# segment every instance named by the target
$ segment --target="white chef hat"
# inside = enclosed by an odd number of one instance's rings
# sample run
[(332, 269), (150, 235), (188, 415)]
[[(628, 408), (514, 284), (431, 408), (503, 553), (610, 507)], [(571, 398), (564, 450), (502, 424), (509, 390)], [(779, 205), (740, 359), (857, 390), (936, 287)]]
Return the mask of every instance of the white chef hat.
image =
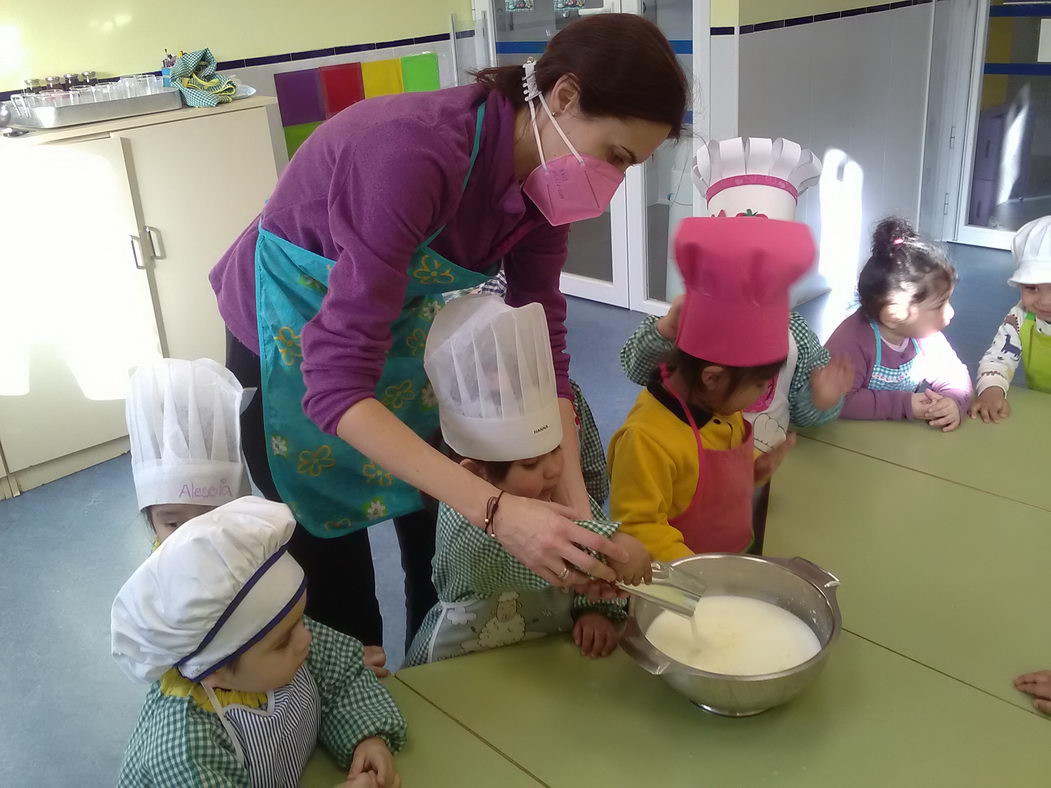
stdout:
[(134, 573), (119, 591), (111, 609), (111, 651), (122, 671), (132, 679), (151, 683), (175, 665), (186, 678), (197, 682), (251, 647), (287, 615), (305, 591), (305, 573), (285, 548), (296, 525), (288, 506), (256, 497), (244, 497), (192, 519), (174, 532)]
[(448, 445), (461, 456), (484, 461), (512, 461), (543, 455), (561, 445), (562, 431), (549, 335), (544, 309), (538, 302), (514, 309), (494, 295), (468, 295), (450, 302), (436, 317), (427, 340), (424, 365), (439, 404), (442, 433)]
[(1029, 222), (1019, 229), (1014, 236), (1012, 243), (1013, 254), (1017, 267), (1010, 280), (1010, 284), (1044, 284), (1051, 283), (1051, 216), (1045, 216)]
[(137, 368), (131, 377), (126, 406), (126, 414), (131, 446), (131, 465), (140, 509), (157, 504), (194, 504), (208, 506), (222, 505), (250, 491), (241, 460), (239, 415), (243, 389), (231, 372), (212, 360), (163, 359)]
[(712, 140), (698, 149), (693, 174), (694, 183), (708, 202), (708, 215), (716, 216), (762, 215), (772, 219), (794, 221), (798, 196), (818, 181), (821, 171), (821, 163), (809, 149), (802, 148), (798, 143), (782, 138), (737, 137), (725, 140)]

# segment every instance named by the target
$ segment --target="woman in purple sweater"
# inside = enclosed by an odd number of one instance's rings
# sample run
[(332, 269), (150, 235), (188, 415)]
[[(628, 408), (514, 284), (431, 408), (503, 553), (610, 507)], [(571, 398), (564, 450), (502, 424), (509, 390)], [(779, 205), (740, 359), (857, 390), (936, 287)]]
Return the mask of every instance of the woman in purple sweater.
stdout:
[(851, 358), (855, 381), (846, 396), (840, 418), (896, 420), (921, 419), (946, 432), (957, 429), (970, 405), (973, 391), (969, 373), (942, 333), (955, 314), (949, 302), (956, 282), (956, 272), (942, 249), (921, 239), (904, 219), (892, 217), (880, 222), (873, 237), (872, 254), (859, 276), (858, 291), (861, 304), (859, 310), (842, 322), (825, 345), (830, 352)]
[[(556, 586), (582, 586), (590, 574), (612, 580), (613, 572), (581, 547), (623, 561), (622, 549), (573, 523), (591, 516), (580, 467), (565, 344), (566, 300), (559, 291), (570, 223), (604, 213), (627, 167), (645, 161), (663, 140), (679, 136), (689, 86), (669, 44), (656, 26), (633, 15), (604, 15), (575, 22), (552, 39), (539, 63), (482, 70), (474, 86), (364, 100), (325, 122), (296, 153), (263, 210), (213, 269), (210, 277), (228, 332), (228, 365), (244, 385), (261, 388), (243, 416), (242, 441), (252, 477), (266, 496), (289, 504), (300, 523), (289, 548), (309, 577), (308, 615), (373, 645), (382, 640), (366, 526), (394, 518), (406, 574), (409, 639), (435, 600), (430, 576), (435, 517), (423, 510), (420, 491), (441, 500), (490, 532), (521, 562)], [(478, 285), (502, 267), (507, 275), (509, 305), (540, 302), (546, 309), (560, 396), (567, 470), (555, 504), (506, 495), (442, 455), (427, 442), (438, 429), (437, 402), (422, 369), (423, 346), (443, 292)]]

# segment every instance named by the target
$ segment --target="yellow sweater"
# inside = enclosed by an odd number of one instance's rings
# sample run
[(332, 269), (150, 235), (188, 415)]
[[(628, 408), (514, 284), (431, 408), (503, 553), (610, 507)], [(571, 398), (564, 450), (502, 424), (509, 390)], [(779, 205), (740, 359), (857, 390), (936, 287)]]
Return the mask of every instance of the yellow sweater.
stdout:
[[(694, 554), (684, 543), (682, 533), (667, 522), (687, 510), (696, 490), (699, 470), (696, 443), (691, 427), (680, 419), (647, 390), (643, 390), (622, 426), (610, 440), (609, 465), (611, 477), (611, 519), (622, 523), (621, 531), (638, 539), (656, 560), (666, 561)], [(722, 450), (734, 448), (742, 442), (745, 432), (743, 416), (738, 412), (729, 417), (715, 416), (699, 429), (705, 450)]]

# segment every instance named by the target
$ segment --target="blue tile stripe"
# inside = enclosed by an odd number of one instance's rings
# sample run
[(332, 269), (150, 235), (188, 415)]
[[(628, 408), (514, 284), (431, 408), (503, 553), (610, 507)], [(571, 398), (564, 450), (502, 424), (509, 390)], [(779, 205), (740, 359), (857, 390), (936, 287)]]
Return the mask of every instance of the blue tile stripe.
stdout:
[[(416, 45), (421, 45), (448, 41), (449, 33), (440, 33), (416, 37), (388, 41), (357, 44), (297, 52), (225, 60), (217, 62), (217, 69), (222, 71), (289, 62), (389, 48)], [(472, 37), (476, 34), (474, 28), (457, 32), (455, 36), (458, 40)], [(0, 92), (0, 101), (8, 101), (13, 94), (21, 92), (20, 88)], [(98, 81), (115, 81), (120, 77), (109, 77)]]
[(984, 74), (991, 75), (1015, 75), (1038, 76), (1051, 76), (1051, 63), (986, 63), (984, 66)]
[(989, 13), (990, 17), (1051, 17), (1051, 3), (1027, 3), (1016, 5), (1007, 5), (991, 6)]

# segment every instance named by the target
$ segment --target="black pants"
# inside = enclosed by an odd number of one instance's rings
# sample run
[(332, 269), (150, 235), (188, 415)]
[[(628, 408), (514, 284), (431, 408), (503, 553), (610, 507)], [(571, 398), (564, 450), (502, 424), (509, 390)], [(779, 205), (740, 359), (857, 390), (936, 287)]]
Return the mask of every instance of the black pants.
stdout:
[[(382, 621), (375, 591), (375, 577), (367, 529), (334, 538), (315, 537), (298, 523), (288, 549), (304, 569), (307, 579), (307, 614), (312, 618), (370, 645), (382, 645)], [(438, 600), (431, 578), (434, 551), (437, 507), (433, 503), (420, 511), (394, 519), (405, 577), (406, 617), (406, 646), (419, 628), (425, 615)], [(258, 391), (241, 416), (241, 444), (253, 482), (267, 499), (281, 501), (270, 470), (263, 418), (262, 394)], [(245, 388), (258, 388), (260, 384), (260, 361), (258, 356), (227, 331), (227, 366)]]

